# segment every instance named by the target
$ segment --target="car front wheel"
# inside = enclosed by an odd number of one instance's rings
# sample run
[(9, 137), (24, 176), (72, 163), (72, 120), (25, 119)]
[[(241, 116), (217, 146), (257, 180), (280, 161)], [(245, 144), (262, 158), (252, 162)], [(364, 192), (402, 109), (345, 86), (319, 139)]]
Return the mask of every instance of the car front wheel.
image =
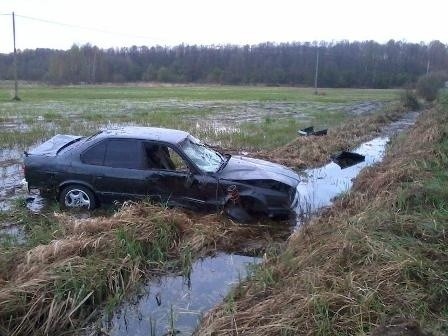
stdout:
[(59, 201), (61, 208), (66, 209), (82, 209), (91, 210), (95, 208), (96, 204), (95, 197), (91, 190), (83, 186), (79, 185), (70, 185), (63, 189), (59, 197)]

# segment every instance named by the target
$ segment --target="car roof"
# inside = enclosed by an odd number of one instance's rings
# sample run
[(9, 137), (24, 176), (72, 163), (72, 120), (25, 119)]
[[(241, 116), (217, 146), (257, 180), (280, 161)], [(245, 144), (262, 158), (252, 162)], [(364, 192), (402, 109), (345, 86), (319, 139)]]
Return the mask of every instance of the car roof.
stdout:
[(103, 130), (102, 132), (98, 134), (99, 137), (116, 138), (131, 138), (147, 140), (154, 140), (166, 142), (171, 143), (178, 143), (186, 139), (190, 134), (184, 131), (164, 128), (151, 127), (129, 126), (120, 127)]

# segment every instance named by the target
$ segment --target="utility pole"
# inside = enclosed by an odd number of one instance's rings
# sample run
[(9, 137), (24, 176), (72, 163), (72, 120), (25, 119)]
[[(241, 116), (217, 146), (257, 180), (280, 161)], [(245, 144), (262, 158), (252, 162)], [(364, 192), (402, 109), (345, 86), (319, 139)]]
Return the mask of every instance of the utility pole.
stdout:
[(314, 85), (314, 90), (315, 88), (314, 94), (317, 95), (318, 93), (317, 85), (318, 83), (318, 76), (319, 58), (319, 47), (317, 47), (316, 58), (315, 72)]
[(13, 100), (18, 101), (20, 101), (20, 99), (18, 95), (18, 80), (17, 61), (16, 43), (15, 24), (15, 15), (13, 11), (12, 13), (13, 33), (14, 56), (14, 81), (15, 79), (14, 88), (14, 95)]

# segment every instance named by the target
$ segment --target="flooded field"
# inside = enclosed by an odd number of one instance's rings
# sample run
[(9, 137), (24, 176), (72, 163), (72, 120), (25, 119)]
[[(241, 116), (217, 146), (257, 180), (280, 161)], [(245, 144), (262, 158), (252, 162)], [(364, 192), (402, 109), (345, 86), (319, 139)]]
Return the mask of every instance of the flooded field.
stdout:
[(399, 92), (392, 90), (347, 90), (329, 89), (325, 95), (313, 95), (311, 90), (296, 88), (203, 87), (160, 88), (122, 87), (60, 87), (56, 88), (31, 86), (21, 89), (22, 102), (12, 102), (8, 97), (9, 93), (7, 89), (0, 87), (0, 142), (9, 146), (19, 146), (21, 150), (35, 143), (58, 133), (66, 133), (87, 135), (99, 129), (119, 125), (143, 125), (168, 127), (186, 130), (212, 143), (219, 143), (224, 146), (247, 146), (263, 148), (271, 148), (286, 143), (294, 136), (297, 129), (311, 124), (324, 127), (331, 127), (354, 115), (360, 115), (378, 112), (388, 103), (397, 99)]

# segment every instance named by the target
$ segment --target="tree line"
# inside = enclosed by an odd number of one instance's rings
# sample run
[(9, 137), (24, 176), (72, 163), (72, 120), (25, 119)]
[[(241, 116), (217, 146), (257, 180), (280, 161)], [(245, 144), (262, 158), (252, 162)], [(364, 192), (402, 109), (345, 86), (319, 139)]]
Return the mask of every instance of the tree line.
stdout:
[[(46, 82), (54, 84), (152, 81), (178, 83), (260, 84), (313, 86), (317, 52), (319, 55), (319, 70), (318, 81), (320, 87), (355, 87), (378, 88), (401, 87), (414, 84), (419, 77), (427, 72), (447, 71), (448, 67), (448, 46), (438, 41), (434, 41), (428, 44), (418, 44), (392, 40), (383, 44), (372, 41), (356, 42), (343, 41), (335, 43), (322, 42), (316, 43), (265, 43), (249, 46), (220, 45), (215, 46), (180, 45), (173, 47), (138, 47), (102, 49), (88, 44), (80, 46), (74, 45), (68, 50), (40, 49), (18, 51), (18, 71), (19, 79)], [(13, 79), (13, 54), (0, 54), (0, 79)]]

